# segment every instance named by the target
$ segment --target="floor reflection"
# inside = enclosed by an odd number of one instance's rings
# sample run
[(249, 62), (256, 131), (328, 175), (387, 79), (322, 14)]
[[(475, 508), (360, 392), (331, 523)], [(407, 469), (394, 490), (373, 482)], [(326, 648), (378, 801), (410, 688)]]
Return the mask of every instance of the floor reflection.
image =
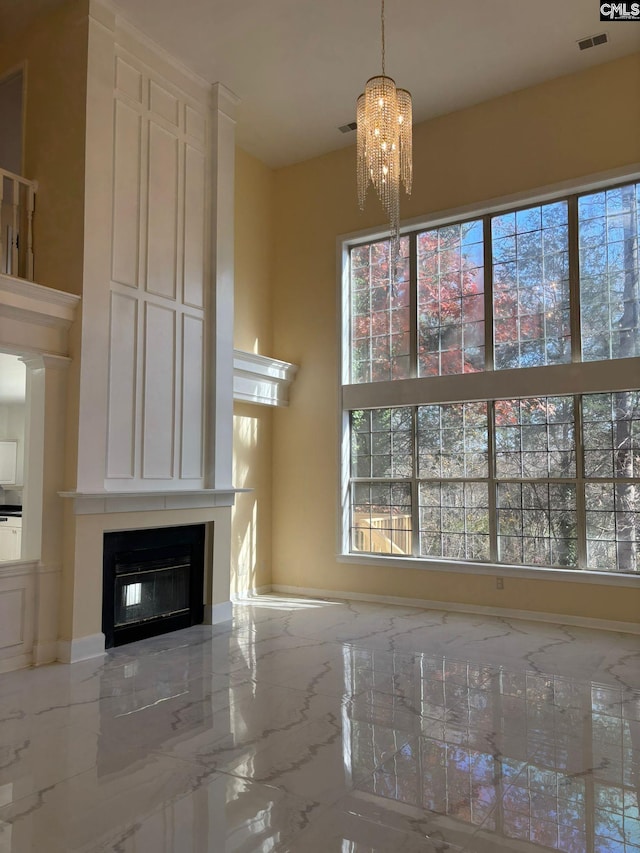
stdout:
[(640, 763), (640, 638), (581, 629), (367, 604), (292, 601), (274, 596), (236, 606), (233, 627), (198, 627), (113, 650), (104, 660), (0, 675), (0, 853), (335, 853), (549, 853), (640, 853), (639, 773)]
[[(379, 797), (454, 818), (504, 838), (531, 842), (531, 850), (542, 847), (572, 853), (637, 853), (640, 849), (640, 696), (626, 689), (536, 672), (513, 673), (500, 668), (488, 677), (484, 668), (466, 662), (420, 655), (415, 664), (420, 677), (411, 683), (402, 672), (389, 671), (385, 682), (392, 691), (399, 678), (403, 683), (387, 706), (412, 707), (420, 718), (418, 736), (357, 788)], [(376, 667), (373, 659), (370, 671), (351, 667), (351, 694), (367, 688)], [(358, 735), (360, 720), (352, 719), (350, 753), (355, 763), (363, 750)], [(392, 724), (391, 713), (379, 725)]]

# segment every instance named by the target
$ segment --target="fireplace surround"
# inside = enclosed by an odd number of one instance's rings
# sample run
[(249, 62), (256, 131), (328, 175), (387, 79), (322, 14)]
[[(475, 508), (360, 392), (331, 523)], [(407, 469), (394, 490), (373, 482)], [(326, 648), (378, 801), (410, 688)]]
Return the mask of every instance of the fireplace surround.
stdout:
[(106, 648), (165, 633), (203, 622), (205, 524), (179, 526), (104, 533), (103, 566), (103, 628)]

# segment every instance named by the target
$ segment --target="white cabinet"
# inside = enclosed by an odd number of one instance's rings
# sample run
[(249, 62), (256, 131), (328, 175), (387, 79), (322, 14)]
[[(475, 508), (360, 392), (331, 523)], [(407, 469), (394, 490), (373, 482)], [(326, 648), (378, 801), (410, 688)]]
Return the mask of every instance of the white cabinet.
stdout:
[(17, 473), (17, 452), (18, 444), (17, 440), (0, 440), (0, 484), (15, 484)]
[(19, 560), (21, 555), (21, 536), (22, 518), (8, 517), (6, 521), (2, 520), (6, 516), (2, 516), (0, 507), (0, 561), (6, 561)]

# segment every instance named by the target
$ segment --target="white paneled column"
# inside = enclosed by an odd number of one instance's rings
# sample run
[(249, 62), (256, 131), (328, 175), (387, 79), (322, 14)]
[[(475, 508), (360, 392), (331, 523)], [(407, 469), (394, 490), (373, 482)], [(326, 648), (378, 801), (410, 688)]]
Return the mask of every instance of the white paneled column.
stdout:
[(208, 488), (227, 489), (232, 488), (233, 414), (233, 332), (234, 310), (234, 183), (235, 161), (235, 112), (238, 99), (219, 82), (213, 88), (212, 97), (211, 136), (212, 153), (211, 234), (211, 302), (208, 314), (210, 347), (211, 385), (208, 407), (207, 464), (207, 484)]
[[(238, 98), (221, 84), (214, 84), (212, 94), (211, 133), (211, 290), (207, 314), (210, 374), (207, 402), (206, 465), (206, 484), (209, 488), (232, 489), (233, 429), (233, 356), (234, 296), (234, 229), (235, 115)], [(213, 539), (209, 546), (209, 558), (211, 567), (211, 584), (205, 592), (205, 619), (210, 622), (225, 621), (231, 617), (230, 586), (231, 544), (231, 512), (229, 508), (227, 520), (214, 526)]]
[(109, 365), (109, 323), (110, 297), (108, 280), (111, 258), (111, 235), (113, 170), (115, 26), (115, 15), (99, 3), (91, 2), (89, 15), (86, 119), (83, 286), (81, 316), (79, 374), (77, 391), (78, 401), (77, 487), (79, 491), (98, 491), (104, 488), (106, 460)]

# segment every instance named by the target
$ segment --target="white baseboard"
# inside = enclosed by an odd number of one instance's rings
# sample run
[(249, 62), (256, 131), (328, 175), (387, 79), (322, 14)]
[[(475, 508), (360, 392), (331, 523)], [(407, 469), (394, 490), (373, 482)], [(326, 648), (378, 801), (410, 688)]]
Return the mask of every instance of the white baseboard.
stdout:
[(32, 654), (21, 654), (12, 657), (0, 658), (0, 674), (10, 672), (12, 671), (29, 667), (32, 663)]
[(212, 625), (229, 621), (231, 621), (233, 616), (233, 606), (232, 601), (227, 601), (212, 605), (205, 605), (204, 620), (204, 624)]
[(243, 601), (258, 596), (267, 594), (272, 591), (272, 584), (267, 584), (258, 587), (254, 587), (246, 590), (239, 591), (232, 596), (232, 601)]
[(101, 632), (99, 633), (69, 640), (59, 640), (57, 644), (57, 658), (60, 662), (67, 663), (74, 663), (88, 659), (100, 657), (105, 654), (105, 635)]
[(321, 589), (297, 587), (285, 585), (273, 584), (271, 592), (314, 598), (352, 600), (413, 607), (421, 609), (466, 613), (566, 625), (640, 635), (640, 623), (635, 623), (569, 615), (565, 614), (483, 606), (444, 601), (420, 599)]

